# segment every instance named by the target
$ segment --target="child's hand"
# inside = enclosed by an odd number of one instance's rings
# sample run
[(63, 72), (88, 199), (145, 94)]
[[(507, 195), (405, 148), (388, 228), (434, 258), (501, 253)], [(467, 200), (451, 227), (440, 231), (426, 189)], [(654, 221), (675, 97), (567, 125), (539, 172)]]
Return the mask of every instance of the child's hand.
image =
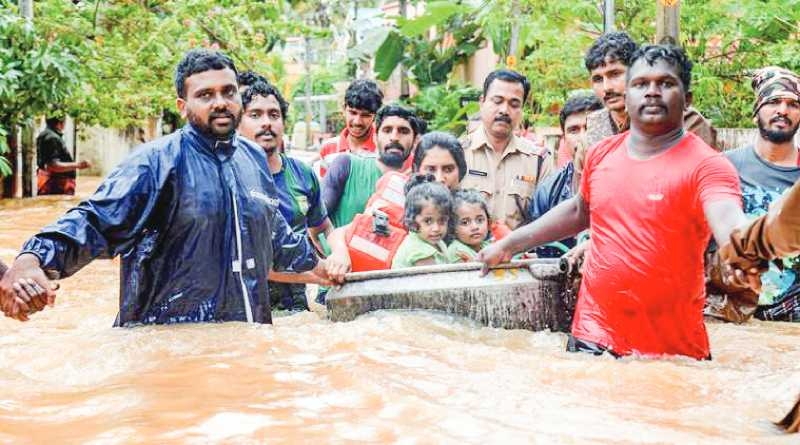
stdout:
[(462, 251), (458, 251), (456, 254), (460, 261), (463, 262), (468, 262), (473, 261), (473, 258), (467, 253)]

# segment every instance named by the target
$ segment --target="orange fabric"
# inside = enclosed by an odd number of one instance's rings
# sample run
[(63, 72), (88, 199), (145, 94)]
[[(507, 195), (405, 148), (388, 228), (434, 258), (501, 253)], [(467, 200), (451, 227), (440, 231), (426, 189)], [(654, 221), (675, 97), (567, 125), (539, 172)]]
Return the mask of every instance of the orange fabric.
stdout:
[(53, 174), (44, 169), (37, 169), (37, 195), (75, 195), (76, 179), (68, 175), (60, 174)]
[(393, 225), (388, 226), (390, 232), (388, 236), (373, 233), (373, 215), (357, 214), (345, 232), (345, 238), (351, 262), (351, 270), (355, 272), (390, 269), (395, 255), (398, 249), (407, 235), (406, 231)]
[(498, 241), (510, 234), (511, 230), (508, 225), (501, 221), (493, 221), (490, 227), (490, 231), (494, 241)]
[(380, 210), (388, 215), (390, 224), (400, 228), (404, 227), (403, 220), (405, 200), (404, 187), (409, 177), (402, 173), (394, 171), (388, 171), (377, 182), (375, 191), (368, 201), (366, 205), (364, 213), (371, 215), (373, 210)]
[[(322, 143), (319, 153), (322, 163), (320, 167), (320, 176), (324, 176), (327, 171), (327, 166), (331, 165), (332, 162), (339, 154), (351, 151), (348, 138), (349, 134), (349, 130), (345, 127), (342, 131), (339, 136), (327, 140)], [(366, 140), (363, 146), (363, 150), (371, 152), (376, 152), (375, 131), (374, 126), (371, 126)]]

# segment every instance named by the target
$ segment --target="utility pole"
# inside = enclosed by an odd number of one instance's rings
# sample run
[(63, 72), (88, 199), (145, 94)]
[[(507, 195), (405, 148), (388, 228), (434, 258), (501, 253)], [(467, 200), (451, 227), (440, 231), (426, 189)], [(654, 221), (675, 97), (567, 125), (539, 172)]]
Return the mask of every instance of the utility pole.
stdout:
[(615, 30), (615, 4), (614, 0), (604, 0), (604, 7), (603, 11), (604, 23), (603, 31), (605, 35)]
[[(409, 97), (409, 84), (407, 72), (406, 67), (401, 62), (400, 67), (400, 94), (401, 98), (405, 98)], [(399, 16), (405, 19), (407, 16), (407, 0), (399, 0)]]
[[(35, 172), (36, 158), (36, 151), (33, 140), (33, 133), (34, 129), (32, 124), (27, 124), (20, 126), (17, 132), (17, 148), (14, 191), (14, 197), (19, 198), (26, 196), (34, 196), (37, 189), (35, 184), (36, 178)], [(19, 7), (22, 17), (26, 19), (29, 23), (33, 23), (33, 0), (19, 0)]]
[(680, 7), (680, 0), (657, 0), (656, 29), (656, 43), (661, 44), (669, 43), (677, 45), (679, 41)]
[(305, 41), (305, 45), (304, 66), (306, 75), (305, 84), (305, 128), (306, 126), (305, 149), (308, 150), (312, 144), (312, 135), (311, 124), (312, 120), (311, 99), (313, 88), (312, 89), (311, 68), (311, 50), (310, 39), (307, 35), (304, 39)]
[(511, 7), (511, 29), (508, 53), (509, 56), (516, 58), (519, 45), (519, 30), (520, 26), (519, 19), (519, 0), (512, 0)]

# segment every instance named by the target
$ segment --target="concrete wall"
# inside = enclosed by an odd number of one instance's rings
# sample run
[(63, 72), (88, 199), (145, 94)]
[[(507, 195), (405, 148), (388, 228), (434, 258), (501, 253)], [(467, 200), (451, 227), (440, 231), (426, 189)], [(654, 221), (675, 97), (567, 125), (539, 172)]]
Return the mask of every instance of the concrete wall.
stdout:
[(156, 119), (150, 119), (143, 123), (143, 127), (130, 127), (124, 130), (107, 128), (96, 126), (87, 127), (79, 126), (75, 143), (78, 160), (87, 160), (92, 163), (92, 168), (81, 171), (81, 175), (105, 176), (117, 165), (136, 147), (142, 143), (153, 139), (161, 135), (160, 120)]

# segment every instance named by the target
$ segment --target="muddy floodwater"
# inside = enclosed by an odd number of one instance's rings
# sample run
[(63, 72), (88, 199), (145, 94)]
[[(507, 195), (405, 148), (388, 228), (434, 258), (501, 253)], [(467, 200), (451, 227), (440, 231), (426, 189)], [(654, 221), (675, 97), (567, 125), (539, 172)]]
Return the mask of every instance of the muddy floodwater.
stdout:
[[(235, 323), (148, 327), (125, 329), (112, 328), (118, 305), (118, 261), (100, 260), (62, 282), (56, 306), (36, 315), (28, 323), (0, 319), (0, 443), (170, 444), (175, 443), (611, 443), (800, 443), (800, 435), (784, 435), (771, 423), (786, 413), (800, 392), (800, 324), (753, 322), (743, 326), (708, 323), (714, 361), (615, 359), (564, 353), (565, 334), (484, 328), (466, 320), (429, 312), (375, 313), (348, 323), (330, 323), (319, 305), (314, 312), (276, 318), (273, 326)], [(78, 201), (64, 198), (39, 198), (25, 201), (0, 201), (0, 258), (10, 262), (24, 240)], [(81, 195), (98, 184), (96, 178), (79, 183)]]

